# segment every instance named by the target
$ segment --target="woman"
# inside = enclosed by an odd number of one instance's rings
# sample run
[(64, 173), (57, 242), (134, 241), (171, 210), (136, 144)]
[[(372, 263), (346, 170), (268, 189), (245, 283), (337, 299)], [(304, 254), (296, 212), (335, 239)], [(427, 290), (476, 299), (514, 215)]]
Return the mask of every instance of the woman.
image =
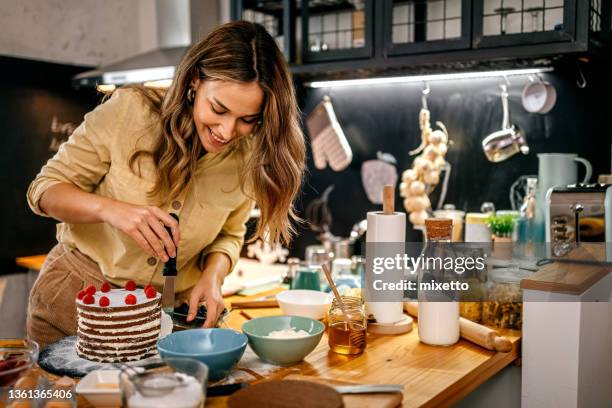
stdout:
[[(151, 282), (158, 291), (163, 287), (162, 264), (178, 253), (176, 286), (177, 298), (189, 302), (188, 322), (194, 319), (199, 303), (206, 301), (208, 312), (205, 327), (213, 326), (224, 307), (221, 290), (224, 278), (233, 268), (244, 240), (245, 226), (254, 202), (260, 207), (261, 213), (254, 237), (288, 242), (294, 232), (291, 224), (296, 218), (292, 203), (301, 185), (305, 156), (305, 149), (291, 77), (282, 55), (273, 39), (262, 26), (246, 22), (234, 22), (221, 26), (189, 49), (177, 69), (172, 85), (165, 94), (141, 87), (116, 90), (108, 100), (86, 115), (84, 121), (36, 177), (28, 190), (28, 202), (35, 213), (60, 220), (57, 233), (58, 243), (49, 254), (30, 295), (27, 327), (30, 338), (44, 345), (76, 333), (75, 294), (92, 282), (98, 289), (105, 280), (120, 288), (131, 279), (142, 287)], [(169, 213), (179, 215), (178, 224)]]

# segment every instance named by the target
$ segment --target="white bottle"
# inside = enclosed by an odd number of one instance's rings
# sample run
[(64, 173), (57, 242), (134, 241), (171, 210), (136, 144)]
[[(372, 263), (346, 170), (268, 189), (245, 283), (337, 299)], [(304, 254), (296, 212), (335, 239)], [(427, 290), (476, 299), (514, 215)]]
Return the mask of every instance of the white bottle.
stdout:
[[(459, 339), (460, 332), (459, 323), (460, 311), (459, 302), (451, 300), (444, 301), (444, 293), (434, 293), (426, 299), (421, 289), (419, 291), (418, 332), (420, 340), (424, 343), (437, 346), (449, 346), (455, 344)], [(452, 219), (425, 219), (427, 242), (424, 252), (424, 256), (445, 256), (442, 246), (450, 243), (452, 235)], [(419, 285), (423, 280), (423, 270), (419, 275)]]
[(427, 344), (439, 346), (449, 346), (455, 344), (459, 339), (460, 330), (459, 325), (460, 310), (458, 302), (453, 301), (449, 302), (433, 301), (419, 301), (418, 316), (418, 332), (420, 341)]

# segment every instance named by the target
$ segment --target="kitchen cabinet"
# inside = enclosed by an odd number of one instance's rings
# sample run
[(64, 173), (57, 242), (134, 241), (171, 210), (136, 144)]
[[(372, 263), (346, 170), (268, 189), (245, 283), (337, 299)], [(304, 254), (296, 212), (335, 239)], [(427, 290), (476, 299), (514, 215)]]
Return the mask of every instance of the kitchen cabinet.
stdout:
[(601, 28), (602, 8), (602, 0), (581, 1), (575, 0), (475, 0), (473, 14), (474, 23), (473, 42), (474, 48), (485, 48), (537, 44), (566, 43), (568, 52), (588, 41), (589, 31), (595, 31)]
[(256, 0), (232, 0), (231, 5), (231, 20), (243, 20), (258, 23), (264, 26), (274, 39), (286, 58), (290, 63), (295, 61), (296, 56), (295, 1), (279, 0), (266, 1)]
[(302, 0), (299, 11), (302, 26), (301, 39), (302, 61), (306, 63), (313, 62), (368, 58), (372, 56), (373, 44), (373, 0)]
[(464, 49), (470, 48), (471, 42), (471, 0), (433, 0), (429, 1), (421, 0), (385, 0), (383, 20), (385, 51), (386, 55), (398, 55)]
[(486, 69), (493, 69), (496, 62), (512, 60), (522, 61), (520, 65), (525, 66), (531, 61), (544, 58), (555, 59), (565, 54), (606, 56), (611, 40), (612, 2), (600, 0), (323, 0), (232, 0), (232, 18), (261, 22), (266, 26), (282, 47), (294, 73), (305, 77), (354, 76), (355, 72), (374, 74), (409, 69), (423, 72), (422, 67), (453, 64), (474, 66), (484, 64)]

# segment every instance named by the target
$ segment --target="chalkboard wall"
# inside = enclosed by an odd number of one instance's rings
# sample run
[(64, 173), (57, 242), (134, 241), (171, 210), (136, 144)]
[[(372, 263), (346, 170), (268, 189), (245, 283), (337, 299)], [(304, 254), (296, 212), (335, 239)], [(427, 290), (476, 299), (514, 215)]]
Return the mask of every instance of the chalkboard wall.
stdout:
[[(494, 164), (487, 161), (481, 147), (481, 140), (488, 134), (500, 128), (502, 119), (500, 88), (503, 78), (431, 82), (428, 103), (433, 128), (435, 121), (442, 121), (447, 127), (453, 144), (446, 157), (453, 167), (445, 203), (453, 203), (459, 210), (478, 211), (483, 201), (493, 201), (497, 209), (510, 209), (509, 187), (520, 175), (537, 174), (537, 152), (574, 152), (592, 162), (594, 174), (610, 173), (610, 155), (612, 132), (610, 105), (608, 101), (612, 94), (612, 85), (605, 71), (610, 72), (610, 64), (583, 68), (588, 82), (586, 89), (579, 89), (576, 83), (578, 73), (575, 64), (557, 66), (555, 72), (542, 76), (556, 87), (558, 98), (556, 105), (548, 115), (528, 114), (521, 105), (521, 93), (528, 77), (509, 77), (510, 108), (512, 121), (525, 130), (531, 151), (527, 156), (517, 155), (503, 162)], [(327, 95), (331, 96), (335, 111), (353, 150), (354, 158), (350, 166), (342, 172), (335, 172), (328, 168), (322, 171), (315, 168), (310, 154), (308, 165), (309, 173), (299, 205), (301, 210), (314, 198), (318, 197), (328, 185), (336, 185), (329, 201), (333, 217), (332, 233), (348, 237), (352, 224), (366, 217), (366, 212), (378, 208), (369, 202), (362, 186), (360, 172), (362, 161), (375, 159), (377, 150), (392, 153), (398, 161), (398, 174), (410, 167), (413, 159), (407, 153), (420, 144), (418, 116), (421, 105), (421, 83), (317, 89), (301, 87), (301, 106), (305, 117)], [(302, 226), (300, 235), (291, 249), (294, 255), (303, 257), (305, 245), (317, 243), (316, 239), (306, 226)], [(408, 228), (408, 239), (421, 240), (420, 232)], [(399, 196), (395, 207), (404, 210)], [(434, 206), (440, 186), (432, 196)]]
[(2, 146), (0, 153), (0, 184), (2, 188), (2, 196), (0, 208), (0, 224), (2, 231), (0, 235), (0, 273), (9, 266), (16, 256), (24, 256), (47, 252), (55, 242), (55, 221), (35, 216), (27, 206), (26, 195), (28, 186), (45, 162), (53, 155), (55, 146), (67, 137), (66, 132), (70, 127), (80, 123), (84, 114), (95, 106), (98, 98), (92, 90), (74, 91), (70, 85), (70, 80), (75, 74), (89, 68), (4, 57), (0, 57), (0, 115)]

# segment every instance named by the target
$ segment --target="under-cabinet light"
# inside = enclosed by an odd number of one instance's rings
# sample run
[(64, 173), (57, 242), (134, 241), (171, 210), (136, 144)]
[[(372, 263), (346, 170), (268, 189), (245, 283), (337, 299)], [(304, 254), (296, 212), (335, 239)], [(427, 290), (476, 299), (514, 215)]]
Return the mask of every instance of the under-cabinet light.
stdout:
[(453, 73), (424, 75), (368, 78), (344, 80), (318, 81), (310, 82), (304, 85), (313, 88), (342, 87), (361, 85), (372, 85), (435, 81), (454, 80), (487, 78), (536, 74), (554, 71), (552, 67), (537, 68), (506, 70), (491, 71), (471, 72)]
[(143, 86), (150, 88), (166, 89), (170, 87), (172, 83), (172, 79), (163, 79), (165, 80), (150, 81), (144, 82)]
[(100, 92), (105, 93), (109, 93), (113, 92), (116, 88), (116, 86), (111, 84), (112, 85), (106, 84), (98, 84), (96, 87), (97, 91)]
[(105, 72), (102, 76), (102, 83), (119, 85), (129, 83), (141, 83), (149, 81), (154, 81), (166, 79), (170, 79), (174, 77), (175, 69), (174, 65), (162, 67), (117, 71)]

